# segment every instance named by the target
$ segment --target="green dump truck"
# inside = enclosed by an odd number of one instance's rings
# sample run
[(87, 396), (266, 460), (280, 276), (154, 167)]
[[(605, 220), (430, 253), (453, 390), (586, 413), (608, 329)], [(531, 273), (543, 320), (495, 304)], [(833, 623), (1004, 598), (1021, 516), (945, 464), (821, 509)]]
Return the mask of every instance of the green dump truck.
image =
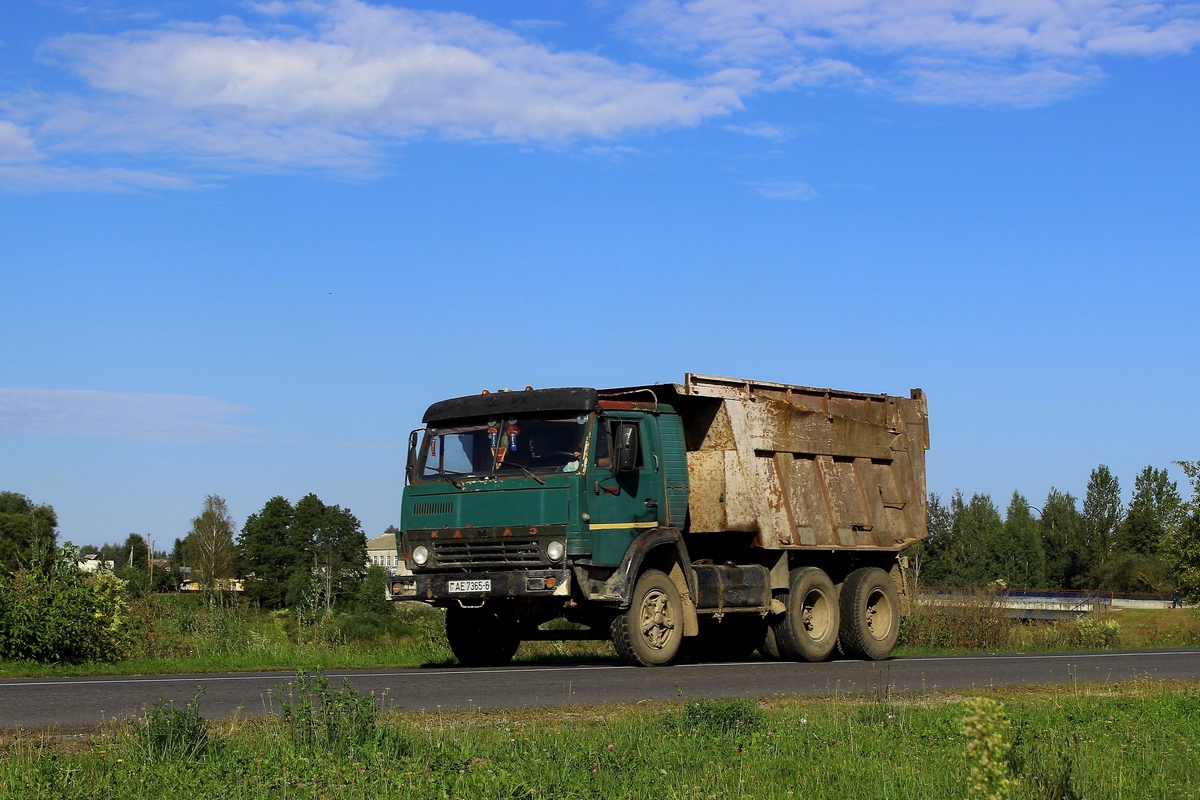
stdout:
[[(914, 389), (907, 398), (688, 374), (682, 383), (608, 389), (572, 388), (490, 392), (433, 403), (410, 438), (399, 550), (412, 575), (393, 580), (393, 596), (445, 607), (448, 640), (457, 658), (466, 665), (498, 665), (511, 659), (522, 639), (610, 638), (622, 659), (642, 665), (666, 665), (683, 654), (724, 660), (748, 656), (756, 649), (768, 657), (820, 662), (839, 649), (847, 656), (881, 660), (892, 653), (907, 603), (903, 550), (927, 535), (924, 455), (929, 443), (925, 395)], [(576, 624), (545, 626), (558, 618)]]

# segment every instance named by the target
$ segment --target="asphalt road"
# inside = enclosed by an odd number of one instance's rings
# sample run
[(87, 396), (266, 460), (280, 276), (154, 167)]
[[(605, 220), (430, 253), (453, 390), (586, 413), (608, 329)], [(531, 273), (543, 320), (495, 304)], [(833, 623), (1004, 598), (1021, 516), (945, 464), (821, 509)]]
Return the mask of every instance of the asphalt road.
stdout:
[[(1088, 653), (914, 657), (879, 662), (835, 661), (817, 664), (768, 662), (687, 664), (663, 668), (639, 668), (607, 663), (564, 665), (521, 665), (495, 669), (431, 668), (380, 670), (332, 671), (325, 673), (335, 687), (346, 677), (356, 689), (383, 697), (383, 707), (403, 711), (429, 711), (480, 708), (486, 709), (674, 700), (684, 696), (698, 698), (765, 697), (787, 695), (873, 694), (888, 691), (911, 693), (1020, 685), (1124, 682), (1134, 678), (1200, 680), (1200, 649)], [(279, 686), (292, 676), (288, 673), (238, 673), (232, 674), (0, 680), (0, 728), (83, 730), (111, 720), (136, 715), (161, 696), (182, 706), (200, 684), (205, 690), (200, 709), (205, 717), (260, 716), (278, 709)]]

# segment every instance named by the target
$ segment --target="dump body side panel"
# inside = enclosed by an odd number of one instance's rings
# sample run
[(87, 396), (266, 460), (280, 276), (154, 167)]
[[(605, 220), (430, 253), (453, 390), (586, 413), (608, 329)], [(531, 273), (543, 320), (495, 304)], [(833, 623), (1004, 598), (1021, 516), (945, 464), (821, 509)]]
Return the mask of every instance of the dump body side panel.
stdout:
[(756, 533), (756, 545), (770, 549), (901, 550), (926, 536), (925, 451), (929, 445), (925, 394), (915, 389), (909, 398), (836, 391), (688, 374), (684, 386), (658, 389), (676, 406), (683, 421), (689, 473), (689, 530), (697, 533), (735, 531)]

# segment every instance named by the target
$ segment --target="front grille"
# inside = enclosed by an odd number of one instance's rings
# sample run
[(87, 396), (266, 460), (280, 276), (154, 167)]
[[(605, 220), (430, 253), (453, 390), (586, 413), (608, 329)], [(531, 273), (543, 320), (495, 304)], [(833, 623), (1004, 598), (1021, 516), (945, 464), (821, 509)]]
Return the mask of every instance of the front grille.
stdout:
[(433, 540), (434, 555), (439, 566), (475, 566), (498, 565), (535, 566), (542, 563), (537, 541), (531, 538), (507, 537), (503, 539), (479, 538), (469, 539)]

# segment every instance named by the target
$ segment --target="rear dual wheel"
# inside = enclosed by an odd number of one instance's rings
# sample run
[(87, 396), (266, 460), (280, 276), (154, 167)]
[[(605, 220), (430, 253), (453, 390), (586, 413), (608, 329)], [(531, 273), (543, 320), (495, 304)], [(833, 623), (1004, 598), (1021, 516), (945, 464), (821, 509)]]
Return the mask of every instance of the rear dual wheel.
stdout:
[(840, 636), (843, 649), (848, 656), (882, 661), (890, 656), (897, 642), (901, 617), (899, 598), (895, 584), (888, 573), (878, 568), (861, 568), (849, 573), (842, 586), (840, 600), (841, 622)]
[(766, 650), (775, 650), (780, 658), (813, 662), (827, 660), (838, 642), (840, 615), (837, 590), (828, 575), (821, 569), (809, 566), (791, 570), (788, 594), (783, 599), (787, 609), (782, 618), (773, 625), (774, 645), (768, 640)]

